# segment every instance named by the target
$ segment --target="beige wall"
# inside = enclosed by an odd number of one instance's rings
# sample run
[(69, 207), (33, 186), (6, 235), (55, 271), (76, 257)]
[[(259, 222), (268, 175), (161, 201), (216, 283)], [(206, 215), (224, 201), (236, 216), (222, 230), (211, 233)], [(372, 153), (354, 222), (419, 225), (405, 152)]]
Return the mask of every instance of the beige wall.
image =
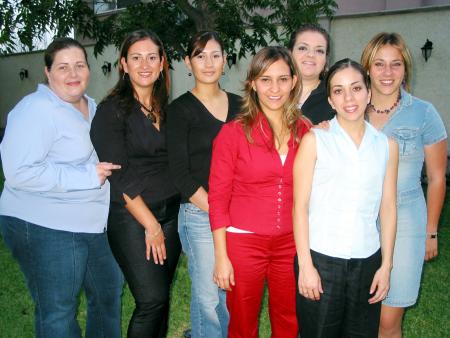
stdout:
[[(445, 7), (438, 10), (395, 14), (337, 17), (332, 20), (330, 32), (334, 46), (332, 50), (332, 59), (337, 60), (348, 57), (359, 61), (362, 50), (369, 40), (377, 33), (383, 31), (400, 33), (404, 38), (413, 56), (413, 86), (412, 93), (417, 96), (434, 104), (443, 118), (449, 133), (450, 129), (450, 88), (449, 84), (450, 76), (450, 7)], [(433, 42), (433, 52), (427, 63), (422, 56), (421, 49), (427, 38)]]
[[(448, 83), (450, 79), (450, 25), (450, 5), (436, 9), (396, 13), (379, 15), (337, 16), (330, 22), (323, 22), (323, 26), (330, 30), (333, 43), (331, 55), (332, 61), (347, 57), (359, 60), (362, 49), (374, 34), (381, 31), (392, 31), (399, 32), (405, 39), (412, 52), (414, 62), (413, 85), (413, 94), (419, 97), (432, 102), (437, 108), (444, 120), (450, 132), (450, 87)], [(23, 96), (35, 90), (37, 84), (43, 80), (43, 52), (27, 54), (19, 54), (0, 58), (0, 102), (1, 126), (5, 125), (6, 115)], [(110, 61), (114, 66), (117, 56), (117, 51), (114, 47), (110, 47), (96, 59), (92, 56), (89, 60), (91, 67), (91, 78), (88, 94), (93, 97), (99, 102), (117, 81), (117, 69), (113, 67), (112, 72), (106, 76), (100, 71), (104, 61)], [(249, 60), (244, 59), (240, 61), (230, 69), (226, 65), (221, 81), (222, 88), (239, 94), (245, 77)], [(172, 80), (172, 97), (175, 98), (193, 86), (193, 78), (188, 76), (188, 72), (183, 62), (173, 63)], [(434, 44), (431, 58), (425, 63), (420, 50), (428, 37)], [(21, 68), (28, 68), (29, 78), (21, 81), (18, 76)], [(93, 47), (88, 47), (88, 54), (92, 55)]]

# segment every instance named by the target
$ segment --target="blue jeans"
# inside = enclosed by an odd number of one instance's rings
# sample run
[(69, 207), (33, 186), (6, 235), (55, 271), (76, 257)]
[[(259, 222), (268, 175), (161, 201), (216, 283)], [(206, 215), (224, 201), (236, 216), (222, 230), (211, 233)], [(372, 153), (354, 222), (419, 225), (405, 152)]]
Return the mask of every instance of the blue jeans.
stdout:
[(120, 270), (111, 253), (105, 233), (77, 233), (55, 230), (36, 225), (14, 217), (0, 216), (0, 224), (4, 242), (11, 251), (13, 256), (18, 262), (23, 273), (35, 305), (35, 322), (36, 338), (47, 338), (66, 337), (70, 338), (81, 337), (81, 332), (76, 318), (80, 289), (84, 289), (87, 299), (87, 314), (86, 337), (100, 337), (115, 338), (121, 336), (120, 318), (123, 278)]
[(226, 338), (229, 319), (228, 311), (226, 305), (226, 294), (223, 290), (219, 289), (213, 281), (214, 257), (214, 247), (208, 214), (201, 210), (191, 203), (185, 203), (180, 206), (178, 225), (178, 229), (183, 250), (188, 258), (188, 268), (191, 281), (191, 296), (190, 313), (193, 338)]

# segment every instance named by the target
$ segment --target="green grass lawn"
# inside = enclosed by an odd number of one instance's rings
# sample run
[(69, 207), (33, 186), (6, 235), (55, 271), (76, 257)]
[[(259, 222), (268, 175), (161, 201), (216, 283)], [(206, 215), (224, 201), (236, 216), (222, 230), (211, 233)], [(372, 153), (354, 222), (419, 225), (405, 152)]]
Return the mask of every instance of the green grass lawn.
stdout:
[[(407, 311), (404, 323), (404, 337), (409, 338), (450, 338), (450, 198), (448, 193), (440, 223), (439, 250), (439, 257), (432, 262), (425, 264), (419, 301), (416, 305)], [(33, 307), (21, 273), (17, 265), (4, 245), (0, 238), (0, 338), (12, 338), (33, 337)], [(183, 331), (189, 327), (189, 309), (190, 287), (186, 260), (183, 255), (179, 264), (173, 287), (168, 338), (175, 338), (182, 337)], [(125, 338), (127, 325), (133, 309), (133, 301), (128, 288), (124, 288), (123, 305), (122, 331)], [(270, 337), (270, 325), (267, 313), (267, 300), (265, 300), (261, 315), (260, 337)], [(84, 296), (80, 298), (79, 322), (84, 326), (86, 315), (86, 308)]]

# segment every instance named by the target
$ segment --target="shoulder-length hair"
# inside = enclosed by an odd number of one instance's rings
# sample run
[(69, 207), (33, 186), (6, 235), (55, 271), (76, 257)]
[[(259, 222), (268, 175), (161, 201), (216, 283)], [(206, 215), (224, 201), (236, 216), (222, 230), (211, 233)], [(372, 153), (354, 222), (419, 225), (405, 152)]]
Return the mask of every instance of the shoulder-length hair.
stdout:
[(374, 60), (376, 54), (384, 45), (389, 45), (395, 48), (399, 51), (402, 56), (405, 67), (404, 86), (408, 93), (411, 89), (412, 67), (412, 58), (409, 50), (406, 45), (406, 43), (399, 33), (391, 33), (381, 32), (376, 35), (372, 38), (364, 49), (362, 53), (361, 60), (361, 64), (368, 73), (372, 64)]
[(135, 95), (136, 94), (128, 74), (124, 72), (123, 66), (120, 61), (123, 58), (127, 59), (129, 49), (136, 42), (144, 40), (150, 40), (158, 47), (159, 57), (162, 62), (164, 59), (163, 69), (160, 74), (153, 87), (152, 98), (152, 106), (155, 112), (159, 113), (162, 120), (164, 108), (167, 104), (169, 96), (170, 81), (168, 64), (167, 59), (162, 42), (156, 34), (149, 30), (138, 30), (129, 34), (122, 43), (118, 63), (119, 79), (118, 81), (106, 98), (119, 97), (119, 104), (125, 113), (129, 113), (136, 102)]
[[(297, 122), (301, 115), (298, 104), (302, 86), (300, 76), (294, 61), (288, 49), (277, 46), (270, 46), (262, 49), (254, 56), (250, 64), (244, 84), (244, 90), (242, 110), (237, 119), (243, 126), (246, 137), (249, 143), (253, 142), (251, 135), (252, 129), (260, 113), (264, 114), (259, 102), (258, 94), (253, 89), (252, 82), (262, 76), (272, 64), (279, 60), (284, 61), (288, 66), (292, 77), (296, 76), (297, 80), (295, 86), (291, 91), (288, 99), (284, 106), (282, 121), (284, 127), (288, 128), (289, 132), (294, 136), (296, 142), (298, 142), (297, 131)], [(273, 135), (274, 135), (272, 126), (270, 126)]]

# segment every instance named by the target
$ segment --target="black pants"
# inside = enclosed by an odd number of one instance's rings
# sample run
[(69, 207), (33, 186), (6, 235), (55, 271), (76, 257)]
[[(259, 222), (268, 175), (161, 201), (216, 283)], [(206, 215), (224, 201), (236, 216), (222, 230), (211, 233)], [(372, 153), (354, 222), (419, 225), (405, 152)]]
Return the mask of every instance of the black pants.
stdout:
[[(372, 305), (368, 303), (370, 287), (375, 273), (381, 265), (381, 255), (380, 250), (368, 258), (362, 259), (341, 259), (324, 255), (311, 250), (312, 261), (321, 278), (323, 293), (318, 301), (311, 300), (299, 295), (297, 282), (297, 314), (302, 338), (350, 338), (354, 337), (377, 338), (380, 316), (381, 302)], [(296, 277), (298, 281), (298, 264), (296, 256), (294, 265)]]
[(168, 320), (170, 288), (181, 250), (177, 227), (177, 219), (179, 208), (179, 196), (147, 205), (160, 223), (164, 232), (167, 257), (163, 265), (155, 264), (152, 257), (148, 262), (145, 256), (146, 249), (144, 229), (126, 209), (123, 205), (116, 203), (111, 203), (108, 224), (108, 239), (113, 253), (123, 273), (135, 300), (136, 306), (129, 324), (127, 336), (131, 338), (159, 338), (166, 337)]

